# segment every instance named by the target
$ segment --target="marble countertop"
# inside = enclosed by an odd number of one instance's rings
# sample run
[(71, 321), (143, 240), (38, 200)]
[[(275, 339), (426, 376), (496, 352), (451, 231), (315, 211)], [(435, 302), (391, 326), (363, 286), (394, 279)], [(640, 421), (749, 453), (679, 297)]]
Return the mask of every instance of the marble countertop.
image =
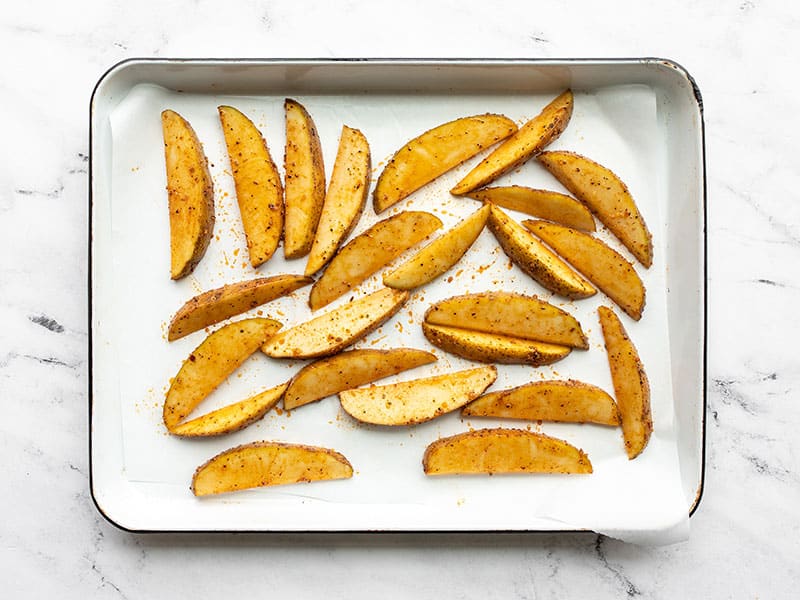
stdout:
[[(796, 266), (800, 258), (800, 207), (789, 190), (800, 181), (796, 58), (800, 53), (800, 9), (791, 3), (752, 1), (721, 3), (680, 0), (657, 7), (631, 1), (601, 7), (583, 0), (566, 7), (525, 2), (481, 3), (448, 2), (342, 2), (323, 8), (304, 1), (244, 2), (225, 13), (225, 3), (205, 1), (47, 3), (35, 0), (6, 7), (0, 17), (0, 45), (3, 51), (0, 114), (6, 149), (0, 169), (0, 273), (3, 281), (0, 317), (0, 373), (4, 410), (0, 438), (6, 482), (0, 495), (0, 568), (7, 597), (146, 598), (189, 595), (238, 596), (263, 590), (275, 596), (346, 598), (379, 595), (417, 597), (788, 598), (800, 582), (800, 406), (795, 400), (800, 378), (797, 354), (791, 350), (800, 295)], [(663, 547), (638, 547), (593, 534), (525, 535), (133, 535), (114, 528), (97, 511), (88, 492), (87, 366), (87, 272), (88, 108), (92, 86), (107, 68), (126, 57), (668, 57), (685, 66), (698, 82), (705, 104), (708, 193), (708, 416), (705, 491), (687, 542)]]

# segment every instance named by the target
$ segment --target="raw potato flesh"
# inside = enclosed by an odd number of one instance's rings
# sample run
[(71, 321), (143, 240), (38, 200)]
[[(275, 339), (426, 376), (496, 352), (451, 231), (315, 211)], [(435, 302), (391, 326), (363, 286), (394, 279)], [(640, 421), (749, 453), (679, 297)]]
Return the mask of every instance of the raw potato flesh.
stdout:
[(624, 444), (629, 459), (635, 459), (646, 447), (653, 429), (650, 401), (650, 387), (644, 368), (637, 351), (616, 314), (609, 307), (601, 306), (598, 310), (617, 403), (621, 414)]
[(313, 275), (331, 260), (340, 244), (345, 239), (357, 222), (364, 208), (370, 183), (371, 169), (370, 149), (367, 140), (359, 130), (343, 126), (336, 159), (314, 239), (306, 264), (305, 275)]
[(652, 236), (637, 206), (626, 185), (609, 169), (581, 155), (571, 152), (543, 152), (538, 157), (539, 162), (558, 179), (560, 183), (587, 206), (597, 217), (646, 268), (652, 265), (653, 253)]
[(278, 275), (230, 284), (203, 293), (187, 301), (177, 312), (171, 321), (168, 333), (168, 340), (173, 341), (199, 330), (288, 294), (297, 289), (312, 283), (313, 279), (296, 275)]
[(525, 420), (588, 423), (616, 426), (620, 425), (620, 415), (616, 404), (611, 396), (598, 387), (574, 380), (565, 381), (539, 381), (512, 389), (480, 397), (462, 409), (462, 416), (492, 417)]
[(426, 184), (490, 146), (506, 138), (518, 130), (516, 124), (505, 116), (494, 114), (486, 114), (457, 119), (434, 128), (413, 139), (395, 153), (379, 177), (373, 194), (374, 210), (379, 213), (403, 199)]
[(424, 472), (428, 475), (534, 473), (565, 474), (592, 474), (592, 465), (587, 455), (581, 450), (562, 440), (534, 432), (512, 429), (484, 429), (471, 431), (438, 440), (429, 445), (424, 454), (423, 463)]
[(409, 298), (408, 292), (382, 288), (376, 292), (353, 301), (280, 333), (271, 338), (262, 347), (262, 351), (269, 356), (277, 358), (312, 358), (332, 355), (361, 339), (394, 315)]
[(630, 262), (598, 238), (567, 227), (541, 221), (526, 220), (522, 224), (548, 245), (617, 304), (632, 318), (638, 321), (641, 317), (645, 302), (645, 286)]
[(453, 297), (437, 302), (426, 311), (424, 319), (428, 324), (460, 328), (515, 337), (588, 350), (588, 341), (578, 321), (565, 311), (535, 297), (511, 292), (484, 292)]
[(354, 418), (365, 423), (394, 426), (411, 425), (427, 421), (460, 408), (481, 394), (496, 379), (497, 371), (493, 365), (478, 368), (382, 386), (373, 386), (343, 391), (339, 395), (343, 409)]
[(508, 336), (475, 331), (459, 328), (438, 326), (423, 322), (423, 333), (430, 343), (450, 353), (472, 360), (490, 363), (517, 364), (529, 364), (533, 366), (540, 366), (554, 363), (566, 357), (572, 348)]
[(398, 348), (387, 350), (359, 349), (340, 353), (334, 356), (317, 361), (301, 369), (293, 379), (284, 397), (283, 405), (285, 409), (290, 410), (335, 394), (343, 390), (351, 389), (416, 367), (436, 361), (436, 357), (429, 352), (407, 348)]
[(276, 251), (283, 232), (283, 189), (278, 171), (271, 157), (266, 143), (259, 130), (244, 114), (231, 106), (219, 106), (218, 110), (225, 139), (242, 222), (246, 237), (251, 266), (256, 267), (267, 261)]
[(223, 452), (199, 467), (194, 474), (191, 487), (194, 496), (203, 496), (265, 486), (351, 478), (353, 473), (352, 466), (342, 454), (330, 449), (301, 445), (264, 441), (239, 446)]
[(285, 170), (285, 215), (284, 252), (287, 259), (298, 258), (307, 255), (311, 248), (325, 198), (325, 170), (320, 140), (313, 119), (301, 104), (291, 99), (286, 99), (284, 105), (285, 111), (286, 139), (284, 164)]
[(204, 255), (212, 237), (215, 220), (213, 184), (208, 168), (208, 163), (201, 144), (190, 124), (179, 114), (171, 110), (165, 110), (161, 114), (165, 153), (170, 229), (171, 278), (176, 281), (191, 273)]
[(586, 298), (596, 293), (596, 289), (547, 248), (536, 238), (496, 206), (492, 206), (488, 222), (489, 228), (495, 236), (506, 254), (526, 273), (547, 289), (562, 296), (572, 299)]
[(353, 239), (339, 251), (329, 264), (322, 276), (312, 287), (309, 299), (309, 304), (313, 311), (322, 307), (350, 291), (371, 275), (395, 259), (401, 254), (418, 243), (442, 225), (441, 221), (430, 213), (419, 211), (406, 211), (380, 221)]
[(525, 124), (512, 136), (505, 141), (463, 178), (450, 192), (455, 195), (461, 195), (486, 185), (513, 169), (521, 165), (560, 136), (569, 122), (573, 111), (573, 95), (570, 90), (566, 90), (543, 109), (539, 115)]
[(446, 272), (458, 262), (475, 241), (483, 229), (488, 218), (490, 207), (484, 206), (425, 247), (396, 269), (383, 277), (383, 283), (390, 287), (409, 290), (427, 283)]
[(238, 431), (260, 419), (278, 403), (289, 384), (283, 384), (252, 397), (221, 408), (179, 425), (169, 432), (173, 435), (187, 437), (205, 437), (222, 435)]
[(558, 192), (513, 185), (514, 186), (485, 188), (466, 194), (470, 198), (491, 203), (500, 207), (525, 213), (532, 216), (551, 221), (573, 228), (588, 231), (595, 231), (595, 221), (587, 207), (573, 197)]
[(280, 329), (281, 324), (275, 320), (260, 318), (251, 318), (231, 323), (210, 334), (187, 358), (174, 378), (167, 393), (163, 410), (163, 418), (168, 430), (172, 431), (205, 398), (276, 332)]

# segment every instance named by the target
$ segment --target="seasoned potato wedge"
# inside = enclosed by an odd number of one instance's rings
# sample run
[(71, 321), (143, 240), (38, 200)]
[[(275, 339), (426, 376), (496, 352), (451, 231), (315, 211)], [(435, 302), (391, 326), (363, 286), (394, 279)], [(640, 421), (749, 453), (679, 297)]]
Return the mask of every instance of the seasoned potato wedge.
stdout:
[(205, 437), (222, 435), (235, 432), (244, 428), (261, 418), (278, 403), (289, 384), (282, 384), (247, 399), (237, 402), (178, 425), (169, 432), (173, 435), (187, 437)]
[(221, 105), (218, 110), (228, 152), (237, 200), (246, 237), (251, 266), (256, 267), (267, 261), (276, 251), (283, 232), (283, 189), (279, 173), (272, 159), (266, 143), (260, 132), (249, 118), (233, 107)]
[(537, 157), (540, 163), (565, 187), (588, 207), (597, 217), (631, 252), (645, 267), (651, 267), (653, 256), (652, 236), (637, 206), (626, 185), (609, 169), (579, 154), (563, 151), (542, 153)]
[(203, 293), (190, 299), (180, 308), (171, 320), (168, 332), (168, 340), (173, 341), (211, 325), (286, 295), (299, 288), (312, 283), (313, 279), (296, 275), (278, 275), (226, 285)]
[(171, 110), (165, 110), (161, 114), (165, 153), (170, 229), (171, 279), (177, 280), (191, 273), (204, 255), (212, 237), (215, 220), (213, 183), (208, 168), (208, 163), (201, 144), (190, 124), (179, 114)]
[(314, 310), (323, 307), (354, 288), (371, 275), (392, 261), (404, 252), (421, 241), (442, 225), (441, 221), (430, 213), (419, 211), (406, 211), (380, 221), (353, 239), (339, 251), (331, 261), (320, 279), (313, 285), (309, 298), (309, 305)]
[(409, 290), (427, 283), (444, 273), (459, 261), (481, 233), (487, 221), (490, 207), (484, 206), (425, 247), (392, 272), (385, 274), (383, 278), (383, 283), (390, 287)]
[(347, 236), (355, 225), (363, 210), (366, 200), (370, 183), (371, 165), (370, 149), (367, 140), (359, 130), (343, 126), (333, 171), (306, 266), (305, 275), (310, 276), (317, 272), (331, 260), (340, 244)]
[(636, 458), (646, 447), (653, 429), (650, 401), (650, 389), (648, 379), (638, 353), (618, 317), (610, 308), (601, 306), (598, 310), (616, 398), (620, 410), (625, 448), (630, 460)]
[(312, 358), (332, 355), (361, 339), (394, 315), (409, 298), (408, 292), (383, 288), (378, 291), (348, 303), (308, 321), (282, 332), (271, 338), (262, 346), (262, 351), (269, 356), (279, 358)]
[(398, 348), (387, 350), (360, 349), (343, 352), (331, 357), (319, 360), (301, 369), (292, 380), (284, 398), (283, 407), (288, 410), (325, 398), (344, 390), (351, 389), (437, 360), (431, 352), (407, 348)]
[(497, 207), (492, 205), (488, 222), (488, 226), (497, 239), (506, 254), (526, 273), (547, 289), (562, 296), (572, 299), (578, 299), (588, 297), (596, 293), (596, 289), (573, 270), (537, 239)]
[(482, 332), (453, 327), (446, 327), (423, 322), (422, 326), (425, 337), (434, 345), (450, 353), (472, 360), (490, 363), (517, 364), (529, 364), (535, 366), (547, 365), (562, 359), (570, 353), (571, 348), (509, 336)]
[(574, 380), (560, 381), (551, 380), (535, 382), (502, 392), (482, 396), (463, 408), (462, 416), (494, 417), (535, 421), (545, 421), (591, 423), (615, 426), (620, 425), (620, 415), (616, 404), (611, 396), (598, 387)]
[(229, 324), (212, 333), (189, 355), (172, 381), (166, 397), (163, 409), (163, 418), (168, 430), (172, 430), (205, 398), (276, 332), (280, 329), (281, 324), (275, 320), (260, 318), (251, 318)]
[(353, 471), (351, 464), (343, 455), (333, 450), (310, 446), (264, 441), (243, 445), (224, 451), (196, 469), (193, 477), (191, 488), (195, 496), (203, 496), (265, 486), (351, 478)]
[(588, 349), (588, 341), (578, 321), (565, 311), (535, 297), (509, 292), (484, 292), (452, 297), (435, 303), (426, 311), (424, 319), (429, 324), (468, 329), (583, 349)]
[(481, 394), (496, 379), (497, 371), (493, 365), (453, 373), (381, 386), (374, 386), (342, 391), (339, 395), (343, 409), (354, 418), (360, 421), (373, 424), (394, 426), (415, 424), (427, 421), (460, 408)]
[(285, 110), (286, 140), (284, 160), (285, 172), (285, 213), (284, 252), (287, 259), (298, 258), (307, 255), (311, 248), (325, 197), (325, 170), (320, 140), (313, 119), (302, 105), (293, 99), (286, 99), (284, 105)]
[(525, 213), (532, 216), (562, 224), (580, 230), (595, 231), (595, 223), (591, 213), (585, 205), (570, 196), (553, 191), (513, 185), (514, 186), (484, 188), (465, 194), (470, 198), (491, 203), (500, 207)]
[(461, 195), (484, 186), (525, 162), (560, 136), (569, 122), (573, 109), (573, 95), (570, 90), (566, 90), (545, 107), (539, 115), (526, 123), (512, 136), (505, 141), (471, 171), (451, 190), (452, 194)]
[(421, 187), (485, 149), (517, 131), (516, 123), (504, 116), (495, 114), (484, 114), (457, 119), (434, 128), (413, 139), (396, 152), (379, 177), (373, 194), (374, 210), (379, 213), (403, 199)]
[(567, 227), (541, 221), (526, 220), (522, 224), (543, 241), (615, 302), (631, 317), (636, 320), (640, 320), (645, 304), (645, 286), (630, 262), (598, 238)]
[(576, 474), (590, 474), (593, 470), (589, 458), (583, 451), (562, 440), (534, 432), (512, 429), (485, 429), (471, 431), (438, 440), (429, 445), (424, 454), (423, 463), (424, 472), (428, 475), (528, 473)]

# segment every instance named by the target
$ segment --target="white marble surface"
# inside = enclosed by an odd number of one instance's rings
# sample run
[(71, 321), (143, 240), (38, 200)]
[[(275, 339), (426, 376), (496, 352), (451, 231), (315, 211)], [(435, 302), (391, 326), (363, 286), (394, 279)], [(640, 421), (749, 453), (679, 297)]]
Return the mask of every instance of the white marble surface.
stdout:
[[(800, 8), (783, 1), (700, 2), (681, 0), (661, 4), (572, 2), (569, 8), (521, 2), (484, 3), (448, 2), (343, 2), (324, 9), (302, 1), (242, 2), (225, 14), (222, 2), (123, 2), (113, 1), (11, 3), (0, 13), (0, 115), (5, 149), (0, 167), (0, 304), (0, 376), (4, 417), (0, 423), (0, 446), (5, 480), (0, 498), (0, 571), (3, 597), (128, 598), (259, 595), (340, 598), (383, 596), (511, 598), (515, 597), (792, 598), (800, 581), (800, 457), (797, 353), (793, 351), (800, 286), (800, 209), (790, 186), (800, 184), (796, 58), (800, 53)], [(420, 56), (626, 57), (665, 56), (682, 63), (696, 77), (705, 99), (709, 209), (708, 451), (705, 496), (691, 523), (690, 541), (668, 547), (642, 548), (591, 535), (295, 536), (130, 535), (108, 525), (93, 506), (88, 490), (87, 407), (87, 172), (89, 95), (96, 80), (113, 63), (131, 56), (271, 57)]]

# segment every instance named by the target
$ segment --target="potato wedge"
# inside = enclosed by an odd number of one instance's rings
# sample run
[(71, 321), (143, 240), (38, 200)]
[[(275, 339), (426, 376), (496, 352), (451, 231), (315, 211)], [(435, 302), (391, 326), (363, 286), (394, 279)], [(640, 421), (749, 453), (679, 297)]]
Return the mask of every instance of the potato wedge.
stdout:
[(404, 289), (409, 290), (427, 283), (449, 270), (459, 261), (481, 233), (488, 218), (490, 207), (484, 206), (425, 247), (393, 271), (384, 275), (383, 280), (384, 285), (398, 289)]
[(312, 358), (332, 355), (361, 339), (394, 315), (409, 298), (408, 292), (382, 288), (376, 292), (360, 298), (280, 333), (268, 340), (262, 347), (262, 351), (269, 356), (277, 358)]
[(583, 349), (588, 349), (588, 341), (578, 321), (567, 312), (535, 297), (509, 292), (485, 292), (452, 297), (435, 303), (425, 313), (424, 319), (428, 324), (455, 327), (537, 341)]
[(460, 408), (478, 396), (496, 380), (497, 370), (493, 365), (453, 373), (381, 386), (374, 386), (342, 391), (339, 394), (341, 404), (344, 410), (354, 418), (365, 423), (394, 426), (411, 425), (427, 421)]
[(480, 474), (535, 473), (570, 474), (590, 474), (593, 470), (589, 457), (581, 450), (562, 440), (534, 432), (512, 429), (485, 429), (471, 431), (435, 441), (426, 448), (423, 460), (423, 469), (427, 475)]
[(573, 270), (537, 239), (497, 207), (492, 205), (488, 222), (488, 226), (507, 255), (526, 273), (547, 289), (562, 296), (572, 299), (586, 298), (596, 293), (596, 289)]
[(463, 178), (450, 192), (455, 195), (461, 195), (484, 186), (525, 162), (559, 137), (569, 123), (573, 109), (573, 95), (570, 90), (566, 90), (546, 106), (539, 115), (526, 123), (512, 136), (505, 141)]
[(407, 348), (399, 348), (387, 350), (359, 349), (343, 352), (331, 357), (319, 360), (306, 366), (298, 372), (292, 380), (284, 396), (283, 407), (288, 410), (328, 397), (341, 391), (354, 388), (437, 360), (433, 354), (425, 351)]
[(517, 131), (517, 126), (512, 120), (502, 115), (492, 114), (484, 114), (457, 119), (434, 128), (413, 139), (397, 151), (379, 176), (373, 195), (374, 211), (379, 213), (403, 199), (421, 187), (485, 149), (509, 136)]
[(626, 185), (609, 169), (583, 156), (572, 152), (559, 151), (557, 152), (544, 152), (537, 157), (539, 162), (565, 187), (588, 207), (597, 217), (646, 268), (652, 265), (653, 253), (652, 236), (637, 206)]
[(619, 410), (613, 398), (598, 387), (574, 380), (560, 381), (538, 381), (509, 390), (480, 397), (462, 409), (462, 416), (494, 417), (535, 421), (594, 423), (603, 425), (618, 426), (620, 422)]
[(288, 383), (267, 390), (250, 398), (229, 405), (178, 425), (169, 432), (174, 435), (184, 437), (204, 437), (217, 436), (232, 433), (240, 430), (260, 419), (279, 402), (287, 387)]
[(650, 401), (650, 389), (648, 379), (637, 351), (616, 314), (609, 307), (601, 306), (598, 311), (607, 353), (616, 399), (620, 410), (624, 443), (629, 459), (635, 459), (646, 447), (653, 429)]
[(287, 259), (299, 258), (308, 254), (311, 248), (325, 197), (325, 170), (320, 140), (313, 119), (300, 103), (292, 99), (286, 99), (284, 105), (285, 111), (286, 139), (284, 165), (285, 169), (285, 211), (284, 254)]
[(359, 130), (343, 126), (338, 149), (329, 186), (326, 194), (313, 243), (308, 258), (304, 275), (313, 275), (332, 259), (341, 242), (345, 239), (357, 222), (364, 208), (370, 183), (371, 167), (370, 149), (367, 140)]
[(500, 207), (525, 213), (532, 216), (562, 224), (573, 228), (588, 231), (595, 231), (595, 221), (587, 207), (573, 197), (558, 192), (513, 185), (514, 186), (484, 188), (466, 194), (468, 197), (485, 202), (489, 202)]
[(177, 280), (191, 273), (204, 255), (212, 237), (215, 220), (213, 184), (208, 168), (208, 163), (201, 144), (190, 124), (179, 114), (171, 110), (165, 110), (161, 114), (164, 141), (170, 228), (171, 278)]
[(566, 357), (572, 348), (508, 336), (488, 333), (458, 328), (441, 326), (423, 322), (423, 333), (430, 343), (450, 353), (472, 360), (489, 363), (544, 365), (551, 364)]
[(302, 445), (263, 441), (243, 445), (224, 451), (197, 468), (192, 479), (191, 490), (195, 496), (203, 496), (259, 487), (326, 480), (347, 479), (352, 477), (353, 470), (351, 464), (342, 454), (330, 449)]
[(283, 232), (284, 209), (283, 202), (283, 189), (279, 173), (272, 159), (266, 143), (260, 132), (249, 118), (233, 107), (221, 105), (218, 110), (227, 148), (239, 209), (246, 238), (251, 266), (256, 267), (269, 260), (276, 250)]
[(556, 224), (541, 221), (525, 220), (523, 225), (548, 245), (624, 310), (629, 316), (638, 321), (641, 317), (645, 302), (645, 286), (630, 262), (598, 238), (576, 230)]
[(371, 275), (392, 261), (404, 252), (421, 241), (442, 225), (441, 221), (430, 213), (419, 211), (406, 211), (380, 221), (353, 239), (341, 249), (331, 261), (320, 279), (313, 285), (309, 298), (309, 304), (312, 310), (317, 310), (350, 291)]
[(177, 312), (171, 320), (168, 332), (168, 340), (173, 341), (211, 325), (259, 306), (286, 295), (299, 288), (312, 283), (313, 279), (296, 275), (278, 275), (230, 284), (200, 294), (187, 301)]
[(260, 318), (251, 318), (231, 323), (210, 334), (187, 358), (174, 378), (167, 393), (163, 409), (163, 420), (169, 431), (173, 429), (205, 398), (276, 332), (280, 329), (281, 324), (275, 320)]

